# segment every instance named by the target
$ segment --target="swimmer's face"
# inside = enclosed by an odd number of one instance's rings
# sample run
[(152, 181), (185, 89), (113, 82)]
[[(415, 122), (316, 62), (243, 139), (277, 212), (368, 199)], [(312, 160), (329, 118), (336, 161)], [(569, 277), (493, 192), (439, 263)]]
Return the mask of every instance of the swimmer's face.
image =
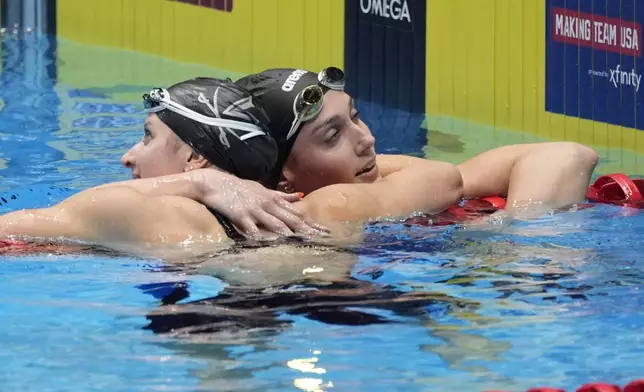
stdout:
[(379, 176), (376, 164), (375, 140), (368, 127), (362, 122), (350, 96), (341, 91), (330, 91), (326, 93), (323, 109), (314, 120), (302, 126), (282, 172), (282, 186), (289, 184), (297, 191), (307, 194), (325, 186), (341, 183), (369, 183), (375, 181)]
[(123, 155), (120, 162), (126, 167), (132, 170), (132, 178), (147, 178), (180, 173), (185, 171), (191, 167), (189, 165), (193, 157), (193, 153), (191, 148), (180, 140), (168, 126), (160, 120), (156, 114), (151, 113), (147, 116), (144, 126), (144, 134), (143, 139)]

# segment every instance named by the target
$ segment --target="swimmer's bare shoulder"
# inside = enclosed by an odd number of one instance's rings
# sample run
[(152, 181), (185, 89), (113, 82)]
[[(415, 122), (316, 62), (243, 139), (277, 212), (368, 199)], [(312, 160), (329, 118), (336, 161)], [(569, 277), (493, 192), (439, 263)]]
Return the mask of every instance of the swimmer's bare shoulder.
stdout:
[(146, 196), (129, 187), (113, 187), (102, 189), (94, 189), (81, 192), (52, 207), (40, 209), (17, 211), (0, 217), (0, 236), (16, 235), (48, 238), (61, 237), (89, 242), (114, 248), (116, 244), (132, 244), (137, 243), (173, 245), (188, 241), (196, 244), (204, 242), (221, 242), (226, 236), (217, 219), (202, 205), (190, 199), (173, 196)]
[(443, 162), (405, 155), (395, 154), (377, 154), (376, 160), (381, 178), (384, 178), (394, 173), (413, 165), (422, 165), (428, 167), (430, 166), (442, 168), (448, 171), (452, 169), (453, 165)]

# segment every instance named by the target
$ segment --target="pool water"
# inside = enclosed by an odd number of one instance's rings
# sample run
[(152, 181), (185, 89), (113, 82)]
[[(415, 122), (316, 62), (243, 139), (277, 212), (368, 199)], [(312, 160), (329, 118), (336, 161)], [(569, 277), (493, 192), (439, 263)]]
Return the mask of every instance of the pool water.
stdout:
[[(622, 385), (644, 374), (641, 358), (644, 299), (640, 293), (644, 279), (644, 242), (638, 236), (644, 229), (644, 217), (636, 212), (605, 205), (574, 212), (547, 215), (539, 219), (491, 227), (408, 227), (390, 222), (369, 226), (364, 244), (352, 251), (351, 285), (318, 289), (317, 294), (237, 290), (212, 275), (165, 266), (162, 260), (94, 254), (43, 254), (0, 256), (0, 271), (3, 281), (0, 309), (6, 320), (0, 326), (1, 384), (4, 390), (39, 391), (185, 391), (208, 390), (235, 391), (331, 390), (344, 391), (423, 391), (504, 389), (520, 390), (541, 384), (573, 389), (586, 382), (601, 380)], [(197, 75), (225, 75), (220, 71), (129, 52), (87, 47), (69, 42), (27, 37), (3, 39), (0, 81), (0, 214), (19, 208), (48, 206), (82, 189), (107, 182), (127, 179), (130, 174), (116, 163), (121, 154), (141, 137), (143, 116), (137, 99), (154, 85), (162, 85)], [(468, 140), (455, 135), (440, 135), (420, 129), (420, 118), (359, 102), (379, 141), (378, 151), (423, 155), (439, 144), (441, 159), (468, 151)], [(210, 322), (200, 333), (177, 335), (161, 333), (164, 325), (185, 324), (179, 317), (158, 315), (170, 292), (178, 295), (175, 306)], [(110, 76), (103, 72), (106, 58), (120, 58)], [(401, 126), (402, 139), (391, 136), (391, 125)]]

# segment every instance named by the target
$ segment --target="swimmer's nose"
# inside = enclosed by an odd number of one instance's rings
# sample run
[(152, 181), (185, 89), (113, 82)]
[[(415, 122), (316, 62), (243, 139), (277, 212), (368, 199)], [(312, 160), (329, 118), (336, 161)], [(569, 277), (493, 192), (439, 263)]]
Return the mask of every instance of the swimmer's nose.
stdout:
[(127, 168), (132, 168), (134, 165), (135, 161), (135, 157), (134, 150), (136, 147), (136, 145), (131, 148), (121, 157), (120, 162), (121, 164)]
[(375, 145), (375, 139), (371, 132), (367, 129), (368, 130), (361, 129), (361, 135), (360, 140), (358, 146), (358, 155), (362, 156), (363, 155), (369, 155), (372, 151)]

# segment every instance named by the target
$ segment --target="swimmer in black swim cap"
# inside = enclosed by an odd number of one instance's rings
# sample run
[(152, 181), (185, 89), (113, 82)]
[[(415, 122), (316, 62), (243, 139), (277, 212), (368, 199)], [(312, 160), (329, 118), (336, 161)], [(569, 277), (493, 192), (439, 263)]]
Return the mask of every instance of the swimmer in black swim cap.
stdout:
[[(279, 146), (280, 188), (286, 191), (300, 191), (308, 194), (329, 185), (377, 182), (388, 174), (394, 173), (410, 164), (411, 157), (386, 154), (376, 155), (374, 148), (375, 141), (368, 126), (361, 121), (353, 100), (344, 90), (344, 74), (338, 68), (330, 67), (318, 73), (297, 69), (271, 69), (242, 78), (236, 82), (250, 91), (270, 116), (270, 128)], [(501, 195), (508, 197), (506, 210), (523, 209), (526, 204), (555, 208), (583, 202), (592, 172), (597, 162), (597, 153), (591, 149), (576, 143), (558, 143), (554, 142), (504, 146), (487, 151), (459, 165), (458, 169), (462, 177), (463, 197), (476, 198)], [(437, 181), (426, 197), (441, 198), (440, 190), (447, 185), (436, 176), (424, 180)], [(408, 193), (397, 196), (399, 202), (412, 200), (410, 184), (403, 184), (402, 192), (406, 189)], [(442, 171), (453, 172), (453, 168), (444, 164)], [(415, 181), (420, 181), (420, 173)]]

